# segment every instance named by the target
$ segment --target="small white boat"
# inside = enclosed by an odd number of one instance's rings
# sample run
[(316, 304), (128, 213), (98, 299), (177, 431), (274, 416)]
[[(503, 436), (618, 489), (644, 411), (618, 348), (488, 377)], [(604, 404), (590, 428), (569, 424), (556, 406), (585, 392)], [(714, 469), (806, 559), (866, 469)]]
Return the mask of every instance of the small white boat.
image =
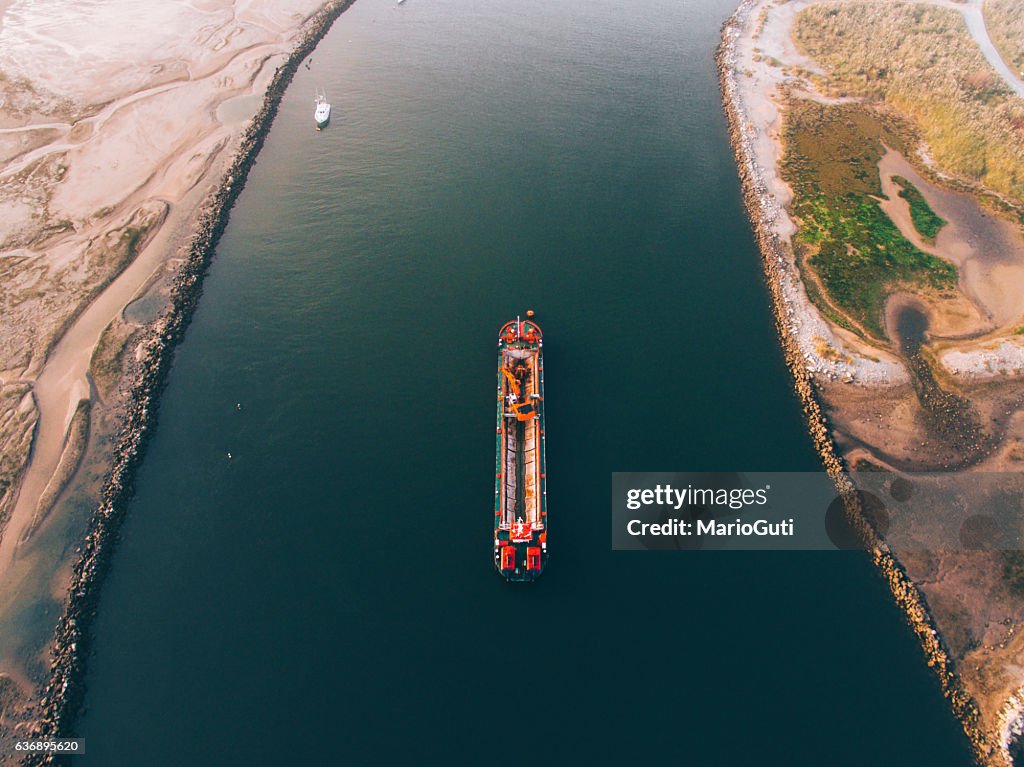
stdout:
[(327, 101), (323, 91), (318, 91), (315, 100), (315, 106), (314, 117), (318, 131), (330, 122), (331, 106)]

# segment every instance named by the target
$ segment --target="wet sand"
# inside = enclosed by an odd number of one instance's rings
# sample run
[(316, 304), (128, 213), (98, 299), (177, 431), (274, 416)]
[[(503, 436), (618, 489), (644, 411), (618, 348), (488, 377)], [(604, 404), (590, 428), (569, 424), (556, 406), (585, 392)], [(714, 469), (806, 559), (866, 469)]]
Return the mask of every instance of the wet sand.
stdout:
[[(975, 317), (933, 318), (933, 325), (937, 322), (945, 326), (940, 330), (932, 330), (932, 336), (969, 337), (1015, 329), (1024, 317), (1024, 240), (1019, 229), (1008, 220), (985, 211), (970, 195), (939, 188), (926, 179), (898, 152), (889, 148), (878, 164), (885, 199), (880, 200), (880, 205), (906, 238), (921, 250), (953, 263), (958, 269), (961, 289), (975, 304)], [(925, 242), (912, 224), (908, 202), (899, 196), (900, 187), (891, 179), (901, 175), (917, 187), (933, 211), (948, 222), (938, 233), (934, 244)]]
[(339, 0), (325, 6), (306, 22), (289, 57), (276, 71), (256, 115), (241, 134), (236, 151), (228, 168), (199, 209), (182, 264), (174, 272), (169, 291), (169, 309), (146, 328), (126, 375), (127, 394), (119, 431), (99, 500), (67, 580), (67, 605), (58, 623), (49, 655), (51, 661), (49, 683), (39, 692), (41, 703), (30, 708), (30, 731), (44, 738), (70, 731), (82, 704), (84, 663), (90, 641), (89, 624), (95, 614), (102, 578), (106, 571), (133, 486), (134, 477), (156, 418), (157, 400), (171, 366), (173, 352), (185, 333), (199, 300), (203, 278), (233, 206), (258, 155), (282, 97), (296, 69), (338, 17), (354, 0)]
[[(0, 69), (24, 78), (17, 88), (7, 80), (0, 108), (0, 243), (11, 269), (7, 303), (0, 307), (0, 387), (29, 385), (38, 419), (32, 437), (31, 459), (18, 484), (0, 496), (0, 519), (8, 515), (0, 540), (0, 617), (14, 633), (27, 598), (66, 600), (68, 582), (74, 586), (70, 609), (81, 610), (73, 595), (84, 594), (96, 567), (82, 564), (95, 544), (70, 545), (54, 532), (86, 525), (60, 518), (76, 512), (66, 504), (52, 504), (80, 458), (82, 434), (68, 434), (80, 402), (94, 402), (92, 425), (126, 424), (113, 455), (138, 457), (140, 431), (154, 409), (159, 377), (196, 296), (204, 266), (287, 81), (278, 70), (294, 71), (293, 48), (305, 54), (348, 2), (307, 0), (297, 5), (270, 0), (235, 5), (228, 0), (147, 8), (128, 0), (94, 0), (71, 6), (40, 7), (25, 0), (0, 3)], [(172, 312), (135, 335), (143, 342), (129, 356), (128, 376), (111, 401), (101, 401), (92, 379), (92, 359), (107, 326), (156, 284)], [(0, 676), (16, 682), (20, 700), (5, 686), (2, 730), (25, 717), (35, 721), (31, 699), (39, 679), (26, 674), (22, 659), (0, 656)], [(107, 499), (121, 494), (130, 472), (114, 467), (103, 492)], [(76, 654), (59, 641), (36, 663), (66, 662)], [(62, 703), (50, 690), (50, 710)]]
[[(0, 4), (0, 67), (26, 78), (37, 102), (22, 110), (10, 98), (2, 109), (7, 154), (0, 178), (12, 180), (8, 200), (16, 200), (23, 171), (58, 161), (64, 169), (60, 178), (27, 178), (35, 191), (44, 186), (48, 218), (71, 221), (71, 227), (56, 236), (32, 229), (39, 223), (13, 202), (0, 206), (0, 222), (17, 234), (7, 242), (8, 253), (26, 254), (56, 280), (81, 270), (78, 261), (113, 228), (148, 214), (154, 223), (136, 257), (122, 270), (114, 257), (105, 265), (101, 251), (81, 292), (63, 300), (58, 289), (37, 304), (21, 301), (16, 314), (6, 313), (8, 355), (0, 355), (0, 383), (30, 382), (38, 417), (29, 465), (15, 499), (4, 497), (10, 515), (0, 540), (0, 583), (11, 583), (15, 563), (44, 510), (37, 506), (64, 452), (68, 426), (79, 401), (91, 398), (90, 360), (103, 331), (144, 286), (184, 252), (203, 201), (219, 183), (249, 117), (254, 114), (277, 65), (294, 44), (299, 28), (322, 3), (309, 0), (295, 9), (268, 0), (236, 9), (226, 1), (149, 10), (124, 0), (92, 0), (69, 12), (17, 1)], [(218, 118), (219, 105), (250, 95), (250, 113)], [(47, 291), (46, 277), (29, 284), (33, 295)], [(36, 146), (40, 133), (51, 139)], [(19, 144), (32, 148), (18, 154)]]

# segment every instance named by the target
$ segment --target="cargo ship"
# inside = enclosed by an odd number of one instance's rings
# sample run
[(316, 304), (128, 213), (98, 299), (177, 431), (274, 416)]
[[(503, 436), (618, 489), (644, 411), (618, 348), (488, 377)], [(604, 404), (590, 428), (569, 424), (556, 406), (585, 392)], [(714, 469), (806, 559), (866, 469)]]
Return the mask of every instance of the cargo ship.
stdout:
[(519, 318), (504, 325), (498, 335), (494, 560), (497, 571), (509, 581), (527, 582), (536, 580), (544, 569), (548, 558), (547, 533), (546, 466), (542, 332), (530, 313), (525, 321)]

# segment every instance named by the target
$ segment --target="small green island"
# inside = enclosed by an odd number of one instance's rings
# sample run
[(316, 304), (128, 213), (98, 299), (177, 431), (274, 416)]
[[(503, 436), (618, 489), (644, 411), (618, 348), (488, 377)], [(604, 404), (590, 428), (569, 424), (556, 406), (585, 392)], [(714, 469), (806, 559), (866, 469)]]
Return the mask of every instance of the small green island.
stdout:
[(933, 245), (938, 234), (947, 222), (933, 211), (917, 187), (903, 176), (892, 176), (892, 181), (902, 188), (898, 195), (909, 203), (912, 222), (924, 241)]

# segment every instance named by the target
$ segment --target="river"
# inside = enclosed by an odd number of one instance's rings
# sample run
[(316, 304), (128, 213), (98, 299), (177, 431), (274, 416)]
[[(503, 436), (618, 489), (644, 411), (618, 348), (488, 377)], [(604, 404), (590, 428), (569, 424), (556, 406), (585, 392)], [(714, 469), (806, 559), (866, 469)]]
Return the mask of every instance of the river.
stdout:
[[(85, 712), (77, 728), (89, 751), (75, 767), (443, 763), (786, 765), (971, 765), (971, 753), (910, 630), (866, 556), (858, 553), (612, 552), (609, 531), (611, 471), (819, 470), (781, 354), (727, 136), (711, 53), (735, 0), (480, 3), (473, 0), (358, 0), (298, 72), (219, 247), (195, 319), (178, 353), (95, 620)], [(529, 306), (545, 330), (551, 560), (535, 586), (505, 584), (492, 569), (495, 342), (499, 326)], [(335, 108), (329, 129), (311, 130), (315, 88), (324, 87)]]

